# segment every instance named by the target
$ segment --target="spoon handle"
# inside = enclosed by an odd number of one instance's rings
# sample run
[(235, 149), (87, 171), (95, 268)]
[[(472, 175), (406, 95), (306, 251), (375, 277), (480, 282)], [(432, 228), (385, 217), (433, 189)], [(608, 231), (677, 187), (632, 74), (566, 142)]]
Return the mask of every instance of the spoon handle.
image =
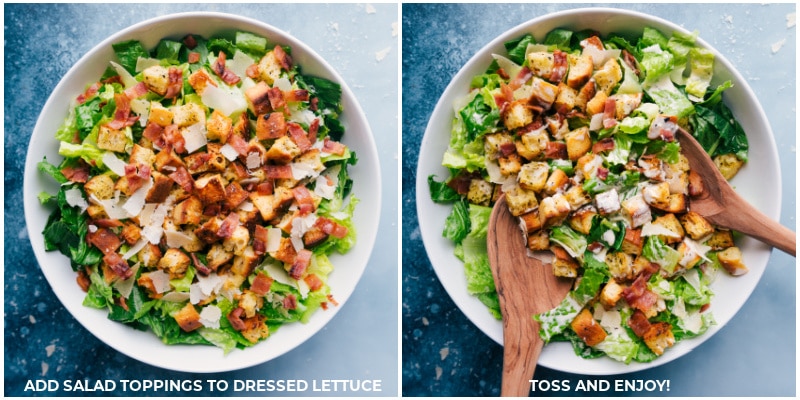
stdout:
[(504, 321), (504, 348), (503, 369), (501, 385), (501, 397), (528, 397), (531, 389), (530, 381), (533, 377), (539, 356), (543, 348), (544, 342), (537, 334), (531, 337), (522, 332), (514, 332), (514, 328), (523, 331), (527, 329), (521, 329), (519, 321), (515, 321), (517, 326), (513, 327), (508, 326), (515, 324)]
[[(796, 258), (796, 233), (771, 218), (768, 217), (745, 201), (733, 201), (729, 205), (735, 205), (735, 210), (728, 210), (711, 218), (711, 221), (720, 225), (725, 226), (757, 239), (764, 243), (781, 250)], [(730, 196), (740, 196), (732, 190)]]

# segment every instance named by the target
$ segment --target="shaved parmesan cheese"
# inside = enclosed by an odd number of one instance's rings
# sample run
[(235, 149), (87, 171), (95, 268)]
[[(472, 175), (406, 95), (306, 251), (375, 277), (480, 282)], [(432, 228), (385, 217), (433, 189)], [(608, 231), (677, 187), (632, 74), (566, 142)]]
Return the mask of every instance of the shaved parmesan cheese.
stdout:
[(220, 153), (229, 161), (234, 161), (238, 158), (239, 154), (238, 153), (234, 147), (227, 143), (220, 148)]
[(293, 89), (292, 85), (288, 78), (284, 77), (281, 77), (274, 80), (273, 87), (276, 87), (285, 92), (289, 91)]
[(118, 176), (125, 176), (125, 169), (126, 163), (118, 158), (111, 152), (105, 152), (102, 157), (102, 161), (112, 172)]
[(189, 293), (172, 291), (161, 297), (161, 300), (170, 302), (179, 303), (189, 300)]
[(152, 58), (148, 58), (138, 57), (136, 65), (135, 70), (137, 73), (142, 71), (147, 68), (154, 66), (160, 65), (160, 60)]
[(240, 113), (247, 109), (247, 102), (242, 93), (236, 88), (229, 88), (228, 90), (211, 85), (207, 85), (202, 94), (201, 98), (203, 103), (207, 106), (213, 109), (218, 110), (227, 116)]
[(308, 285), (305, 281), (301, 279), (296, 281), (297, 285), (296, 284), (298, 291), (299, 291), (302, 298), (305, 299), (310, 291), (310, 289)]
[(149, 115), (150, 106), (150, 102), (141, 97), (136, 99), (132, 99), (130, 103), (131, 105), (131, 111), (132, 111), (140, 116), (139, 121), (140, 126), (145, 127), (148, 121)]
[[(123, 67), (119, 64), (113, 61), (109, 62), (120, 77), (125, 88), (129, 88), (134, 86), (138, 84), (138, 81)], [(138, 61), (137, 66), (138, 68)]]
[(153, 181), (151, 177), (145, 184), (134, 192), (128, 199), (123, 207), (130, 217), (138, 216), (142, 210), (145, 204), (145, 199), (150, 189), (153, 185)]
[(193, 238), (185, 233), (183, 232), (172, 230), (165, 230), (164, 235), (166, 239), (167, 246), (173, 248), (178, 248), (188, 246), (193, 243)]
[(226, 61), (225, 66), (241, 78), (246, 76), (246, 71), (248, 67), (257, 62), (245, 53), (238, 50), (236, 50), (232, 59)]
[(207, 144), (206, 132), (207, 134), (205, 123), (200, 122), (189, 126), (182, 129), (181, 133), (185, 141), (185, 148), (187, 152), (191, 153), (201, 148)]
[(313, 166), (302, 162), (300, 163), (291, 163), (290, 166), (292, 171), (293, 179), (298, 180), (303, 179), (307, 177), (315, 177), (318, 175), (318, 171), (315, 170)]
[(156, 270), (145, 274), (151, 279), (154, 289), (158, 294), (164, 293), (171, 290), (170, 279), (168, 274), (161, 270)]
[(236, 208), (239, 210), (247, 212), (253, 211), (255, 209), (253, 203), (249, 201), (244, 201)]
[(201, 310), (200, 315), (200, 323), (204, 326), (209, 328), (218, 329), (220, 326), (219, 322), (222, 314), (221, 310), (217, 306), (213, 305), (208, 305)]
[(641, 236), (659, 236), (676, 237), (680, 237), (680, 235), (658, 224), (654, 224), (649, 222), (644, 224), (641, 231)]
[(248, 169), (253, 170), (257, 169), (261, 164), (260, 152), (250, 152), (247, 156), (246, 161), (246, 165)]
[(294, 286), (294, 279), (291, 278), (283, 267), (281, 263), (277, 262), (265, 264), (264, 269), (267, 274), (276, 281), (283, 284)]
[(74, 187), (65, 191), (65, 197), (67, 204), (73, 207), (77, 207), (81, 209), (81, 212), (85, 211), (88, 207), (88, 202), (84, 198), (82, 193), (80, 189)]
[(117, 191), (116, 197), (109, 199), (100, 199), (93, 195), (95, 194), (90, 195), (90, 197), (94, 202), (103, 206), (104, 210), (110, 219), (123, 219), (128, 218), (128, 213), (123, 208), (123, 204), (120, 203), (119, 197), (119, 193)]
[(307, 125), (309, 125), (317, 118), (315, 114), (311, 111), (307, 109), (295, 109), (295, 107), (290, 107), (291, 113), (288, 119), (289, 121)]
[(152, 213), (147, 224), (142, 223), (143, 228), (142, 231), (142, 235), (148, 239), (151, 244), (158, 244), (163, 234), (163, 230), (162, 226), (168, 211), (170, 198), (168, 198), (168, 202), (166, 203), (159, 204)]
[(267, 228), (267, 236), (266, 251), (269, 253), (275, 252), (279, 250), (280, 246), (281, 237), (282, 237), (281, 229), (277, 228)]
[(114, 283), (114, 286), (124, 298), (128, 298), (132, 291), (133, 285), (136, 279), (137, 272), (140, 266), (140, 263), (136, 263), (131, 267), (132, 275), (130, 278), (123, 280), (119, 280)]
[(197, 304), (202, 301), (208, 298), (208, 295), (203, 294), (199, 284), (195, 283), (190, 286), (189, 298), (190, 304)]
[(336, 187), (331, 179), (330, 181), (327, 176), (318, 176), (316, 180), (315, 186), (314, 193), (322, 198), (330, 200), (334, 197)]
[(217, 293), (224, 283), (226, 278), (218, 275), (214, 272), (207, 276), (197, 275), (197, 284), (203, 294), (208, 295), (212, 294)]
[(299, 251), (303, 249), (304, 249), (304, 243), (301, 237), (296, 236), (292, 235), (290, 238), (290, 240), (295, 250), (295, 251)]
[(136, 254), (143, 249), (148, 242), (146, 239), (140, 239), (130, 249), (123, 254), (122, 258), (126, 260), (130, 259), (132, 256)]
[(513, 61), (504, 56), (497, 54), (492, 54), (492, 56), (495, 60), (500, 68), (502, 68), (507, 73), (509, 77), (514, 78), (519, 74), (522, 69), (522, 67), (517, 64)]

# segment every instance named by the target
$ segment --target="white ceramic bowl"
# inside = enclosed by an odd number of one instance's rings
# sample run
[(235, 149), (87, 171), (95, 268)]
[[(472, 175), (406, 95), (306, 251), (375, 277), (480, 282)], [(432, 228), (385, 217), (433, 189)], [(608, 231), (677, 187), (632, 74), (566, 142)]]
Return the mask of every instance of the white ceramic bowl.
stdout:
[[(542, 16), (512, 28), (485, 46), (467, 62), (446, 88), (432, 114), (421, 144), (417, 174), (417, 205), (420, 228), (426, 250), (440, 281), (456, 304), (475, 325), (496, 342), (502, 344), (502, 323), (490, 315), (485, 306), (476, 298), (467, 293), (462, 263), (453, 255), (453, 244), (441, 235), (444, 222), (452, 207), (431, 202), (427, 180), (428, 176), (434, 174), (441, 180), (449, 175), (441, 165), (442, 156), (447, 148), (454, 114), (452, 102), (467, 93), (472, 77), (485, 71), (492, 61), (491, 53), (506, 54), (503, 43), (530, 32), (540, 42), (551, 29), (564, 28), (573, 30), (592, 29), (604, 35), (614, 32), (640, 34), (644, 27), (653, 27), (668, 35), (675, 31), (690, 33), (673, 23), (656, 17), (632, 11), (606, 8), (588, 8), (564, 11)], [(735, 86), (724, 93), (725, 101), (744, 128), (750, 143), (749, 162), (731, 182), (741, 195), (768, 216), (777, 220), (779, 216), (781, 193), (781, 182), (776, 145), (767, 119), (756, 97), (745, 80), (726, 59), (702, 40), (702, 27), (696, 27), (700, 33), (699, 44), (715, 52), (714, 84), (730, 79)], [(748, 274), (735, 279), (722, 272), (712, 287), (715, 292), (711, 308), (717, 323), (705, 334), (697, 338), (682, 341), (652, 363), (618, 363), (606, 357), (592, 360), (585, 360), (575, 355), (568, 343), (553, 343), (546, 346), (539, 360), (540, 365), (566, 372), (599, 375), (632, 372), (664, 364), (689, 352), (720, 330), (736, 313), (747, 300), (763, 273), (771, 252), (769, 247), (751, 238), (743, 238), (738, 244), (750, 269)]]
[[(366, 118), (353, 93), (334, 69), (309, 47), (283, 31), (259, 21), (229, 14), (198, 12), (168, 15), (143, 22), (118, 32), (93, 48), (70, 69), (53, 91), (41, 112), (30, 141), (25, 167), (24, 188), (25, 217), (34, 252), (44, 274), (60, 301), (79, 322), (99, 339), (124, 354), (151, 365), (186, 372), (215, 372), (239, 369), (265, 362), (285, 353), (299, 345), (323, 328), (344, 304), (354, 290), (367, 264), (376, 238), (381, 208), (379, 166), (376, 147)], [(358, 164), (350, 169), (354, 184), (353, 194), (361, 200), (354, 219), (358, 235), (357, 244), (345, 255), (332, 254), (331, 260), (336, 268), (329, 278), (330, 289), (340, 306), (317, 311), (307, 324), (286, 324), (265, 341), (244, 350), (235, 350), (226, 355), (218, 348), (210, 346), (166, 346), (151, 332), (142, 332), (107, 319), (107, 312), (82, 306), (84, 294), (75, 282), (75, 276), (66, 257), (56, 252), (45, 252), (42, 233), (50, 211), (39, 204), (37, 196), (42, 190), (54, 194), (59, 188), (52, 179), (38, 172), (36, 164), (44, 158), (56, 163), (63, 158), (57, 154), (59, 144), (53, 135), (67, 116), (70, 101), (85, 90), (86, 86), (97, 80), (115, 56), (111, 44), (137, 38), (147, 50), (154, 48), (160, 39), (167, 37), (179, 39), (190, 33), (205, 37), (231, 35), (236, 31), (247, 31), (266, 37), (270, 42), (291, 46), (293, 60), (301, 66), (304, 74), (326, 78), (341, 84), (343, 95), (342, 102), (344, 109), (341, 120), (346, 129), (343, 141), (358, 154)]]

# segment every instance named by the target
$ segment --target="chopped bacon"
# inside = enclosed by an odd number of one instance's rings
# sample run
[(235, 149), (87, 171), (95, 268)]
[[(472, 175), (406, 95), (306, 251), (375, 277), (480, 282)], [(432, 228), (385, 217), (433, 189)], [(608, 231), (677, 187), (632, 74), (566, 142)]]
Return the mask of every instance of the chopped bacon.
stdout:
[(164, 98), (170, 99), (175, 97), (182, 91), (183, 85), (183, 70), (177, 67), (173, 66), (168, 69), (168, 80), (167, 89)]
[(231, 325), (235, 330), (240, 331), (246, 329), (246, 325), (242, 318), (242, 314), (244, 313), (244, 309), (241, 307), (237, 307), (228, 314), (227, 318), (231, 324)]
[(293, 195), (299, 206), (301, 215), (304, 215), (314, 211), (315, 207), (315, 203), (310, 191), (306, 187), (301, 185), (302, 186), (297, 186), (292, 189)]
[(308, 101), (310, 96), (309, 91), (302, 89), (298, 89), (296, 90), (292, 90), (285, 93), (285, 97), (287, 102), (301, 102)]
[(623, 48), (622, 53), (623, 59), (626, 64), (632, 69), (637, 76), (641, 76), (641, 72), (637, 66), (637, 62), (633, 55), (629, 52)]
[(91, 221), (91, 224), (102, 228), (108, 228), (119, 227), (123, 226), (122, 222), (117, 219), (97, 219)]
[(628, 325), (638, 337), (642, 337), (649, 329), (651, 325), (647, 318), (643, 312), (639, 310), (635, 310), (628, 320)]
[(195, 48), (198, 44), (196, 38), (192, 35), (188, 35), (184, 37), (183, 42), (187, 47), (187, 48), (191, 50)]
[(189, 52), (188, 56), (188, 60), (187, 60), (189, 64), (194, 64), (199, 62), (200, 60), (201, 54), (197, 52)]
[(266, 177), (270, 179), (293, 179), (293, 175), (292, 170), (290, 165), (265, 165), (264, 168), (266, 173)]
[(146, 125), (142, 135), (146, 138), (155, 144), (162, 148), (166, 146), (166, 142), (162, 136), (164, 129), (159, 125), (155, 123), (151, 122)]
[(554, 61), (548, 81), (553, 82), (561, 82), (566, 74), (568, 65), (567, 62), (567, 54), (557, 49), (553, 52)]
[(96, 82), (90, 86), (80, 95), (76, 99), (78, 104), (82, 104), (86, 102), (90, 98), (94, 96), (99, 90), (102, 86), (101, 82)]
[(315, 97), (310, 99), (310, 103), (309, 108), (311, 111), (317, 111), (318, 109), (318, 103), (319, 99)]
[(228, 238), (232, 235), (235, 230), (239, 225), (239, 217), (237, 213), (231, 211), (223, 221), (220, 226), (216, 233), (217, 237), (222, 238)]
[(499, 148), (500, 153), (503, 157), (507, 157), (512, 154), (516, 153), (516, 146), (513, 142), (509, 141), (510, 142), (505, 142), (500, 145)]
[(506, 71), (502, 68), (497, 68), (499, 69), (495, 72), (504, 80), (509, 80), (510, 78), (510, 77)]
[(260, 225), (256, 225), (254, 230), (253, 241), (253, 250), (256, 255), (263, 255), (266, 251), (266, 246), (268, 239), (268, 230)]
[(309, 288), (312, 292), (320, 289), (324, 286), (324, 282), (315, 274), (311, 273), (304, 277), (303, 279), (309, 287)]
[(494, 96), (495, 101), (501, 114), (504, 114), (509, 103), (510, 103), (514, 100), (514, 96), (512, 87), (501, 82), (500, 89), (500, 93)]
[(552, 141), (548, 142), (544, 153), (546, 159), (568, 159), (568, 154), (566, 144), (562, 142), (556, 142)]
[(611, 128), (617, 125), (616, 116), (616, 100), (612, 97), (607, 99), (604, 105), (603, 124), (603, 128)]
[(182, 189), (188, 193), (191, 193), (194, 187), (194, 180), (185, 167), (179, 166), (175, 171), (168, 175), (173, 181), (179, 185)]
[(296, 296), (293, 294), (287, 294), (283, 299), (282, 304), (284, 308), (288, 310), (292, 310), (296, 309), (298, 304)]
[(70, 182), (85, 183), (89, 180), (90, 166), (81, 159), (76, 166), (67, 166), (61, 169), (61, 172)]
[(185, 140), (179, 129), (177, 125), (172, 124), (165, 127), (163, 134), (164, 139), (166, 143), (170, 145), (174, 149), (176, 153), (182, 153), (186, 152), (185, 145)]
[(346, 147), (344, 144), (328, 139), (330, 138), (325, 138), (322, 151), (326, 153), (331, 154), (340, 155), (340, 156), (345, 154)]
[(107, 228), (101, 228), (96, 231), (87, 233), (87, 241), (95, 246), (103, 253), (113, 253), (121, 246), (122, 242), (119, 237)]
[(338, 301), (335, 300), (332, 294), (328, 294), (327, 296), (328, 302), (329, 302), (335, 306), (337, 306), (339, 305)]
[(623, 297), (631, 307), (645, 312), (655, 305), (658, 300), (658, 295), (648, 289), (646, 285), (651, 274), (646, 273), (641, 275), (634, 281), (632, 285), (623, 290)]
[(266, 295), (269, 291), (274, 280), (265, 273), (259, 272), (255, 277), (249, 289), (256, 294), (261, 296)]
[(201, 169), (212, 157), (211, 153), (203, 152), (198, 153), (194, 153), (192, 157), (186, 157), (187, 165), (187, 169), (191, 171), (197, 171)]
[(280, 64), (283, 69), (287, 71), (291, 70), (292, 66), (292, 61), (291, 56), (287, 53), (285, 51), (280, 45), (276, 45), (273, 50), (276, 58)]
[(84, 270), (80, 270), (77, 274), (76, 281), (79, 286), (84, 292), (88, 292), (89, 287), (91, 283), (90, 279), (86, 271)]
[(318, 217), (314, 225), (325, 233), (333, 236), (340, 239), (345, 237), (347, 235), (348, 231), (347, 227), (341, 225), (330, 219), (323, 217)]
[(317, 139), (318, 132), (320, 125), (320, 120), (319, 118), (315, 118), (312, 122), (309, 127), (308, 134), (308, 139), (312, 146), (316, 143)]
[(130, 193), (134, 192), (140, 188), (149, 180), (151, 172), (150, 166), (145, 164), (131, 165), (133, 164), (126, 164), (124, 169)]
[(247, 67), (246, 71), (245, 71), (247, 76), (253, 79), (257, 78), (259, 75), (259, 71), (258, 64), (251, 64), (251, 65)]
[(104, 255), (103, 260), (111, 269), (114, 273), (124, 280), (129, 278), (134, 274), (127, 262), (117, 253), (113, 251)]
[(124, 128), (124, 127), (133, 125), (139, 118), (138, 116), (131, 116), (130, 101), (131, 100), (124, 92), (119, 94), (115, 94), (114, 97), (116, 107), (114, 120), (113, 120), (107, 124), (110, 128), (118, 130)]
[(307, 134), (299, 124), (293, 123), (288, 123), (287, 126), (290, 137), (293, 141), (299, 148), (301, 152), (304, 152), (311, 148), (312, 144), (309, 139)]
[(147, 95), (148, 91), (147, 87), (144, 82), (140, 82), (135, 85), (125, 90), (124, 94), (130, 99), (135, 99)]
[(613, 137), (606, 137), (594, 143), (592, 149), (592, 153), (598, 154), (607, 151), (613, 150), (615, 147), (615, 143)]
[(532, 71), (526, 66), (524, 66), (513, 80), (509, 82), (509, 85), (512, 90), (516, 90), (525, 84), (533, 75)]
[(211, 217), (219, 215), (221, 211), (222, 205), (219, 203), (212, 203), (214, 204), (209, 204), (204, 207), (203, 211), (203, 215)]
[(255, 191), (260, 194), (270, 195), (274, 193), (274, 184), (273, 180), (270, 179), (263, 182), (259, 183), (256, 187)]
[(212, 272), (211, 269), (201, 262), (198, 258), (195, 252), (191, 252), (191, 258), (196, 269), (201, 275), (206, 276), (207, 276)]
[(461, 195), (466, 195), (469, 191), (470, 184), (473, 177), (471, 174), (461, 173), (446, 183), (447, 185)]
[(608, 178), (609, 171), (607, 168), (603, 167), (598, 167), (597, 170), (597, 177), (602, 180), (606, 180), (607, 176)]
[(272, 110), (278, 110), (286, 105), (286, 100), (283, 92), (280, 88), (276, 87), (271, 87), (267, 92), (267, 96)]
[(226, 54), (222, 51), (220, 51), (217, 60), (216, 59), (212, 66), (212, 70), (228, 85), (233, 85), (239, 82), (240, 78), (233, 71), (226, 67)]
[(228, 136), (227, 144), (231, 145), (237, 152), (241, 156), (246, 156), (248, 149), (248, 142), (243, 138), (239, 135), (235, 134), (232, 134)]
[(310, 264), (311, 257), (313, 253), (307, 249), (302, 249), (297, 251), (297, 254), (294, 261), (291, 266), (289, 271), (289, 275), (294, 279), (298, 280), (302, 278)]

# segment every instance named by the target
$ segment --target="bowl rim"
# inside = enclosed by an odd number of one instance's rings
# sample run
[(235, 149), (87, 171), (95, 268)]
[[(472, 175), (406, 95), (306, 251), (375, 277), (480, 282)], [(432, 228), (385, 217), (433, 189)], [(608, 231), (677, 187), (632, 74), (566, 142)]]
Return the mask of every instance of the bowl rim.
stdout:
[[(465, 310), (460, 303), (464, 289), (448, 281), (441, 268), (437, 266), (431, 256), (440, 244), (441, 238), (426, 237), (426, 233), (431, 231), (440, 233), (442, 228), (428, 225), (437, 223), (428, 218), (432, 212), (425, 209), (436, 205), (431, 200), (426, 179), (428, 172), (422, 162), (426, 143), (431, 141), (435, 127), (436, 117), (444, 113), (452, 117), (452, 105), (443, 100), (453, 98), (454, 93), (461, 93), (465, 80), (470, 79), (476, 64), (489, 66), (492, 50), (505, 51), (502, 43), (536, 30), (545, 33), (557, 27), (572, 28), (566, 19), (575, 20), (573, 24), (588, 25), (585, 21), (590, 18), (596, 21), (599, 17), (630, 18), (641, 20), (643, 25), (661, 25), (656, 27), (664, 33), (680, 32), (686, 34), (693, 33), (678, 24), (657, 16), (629, 9), (609, 7), (578, 7), (545, 14), (528, 20), (509, 28), (481, 47), (463, 64), (444, 89), (431, 114), (422, 139), (416, 173), (416, 201), (417, 213), (424, 246), (438, 279), (452, 300), (472, 323), (498, 344), (502, 345), (502, 325), (499, 321), (493, 325), (480, 322), (486, 319), (486, 310)], [(771, 160), (777, 160), (777, 149), (769, 120), (755, 94), (745, 79), (727, 58), (699, 36), (695, 39), (699, 45), (712, 51), (715, 56), (715, 72), (723, 67), (735, 84), (736, 90), (742, 90), (746, 99), (752, 100), (755, 113), (759, 116), (760, 133), (750, 133), (764, 141)], [(544, 357), (540, 359), (540, 365), (567, 372), (601, 375), (632, 372), (648, 369), (673, 361), (688, 353), (722, 329), (725, 324), (718, 324), (713, 330), (696, 338), (684, 340), (679, 352), (675, 351), (668, 357), (663, 356), (650, 363), (631, 363), (624, 369), (580, 371), (555, 365)], [(770, 217), (776, 220), (780, 213), (782, 188), (780, 166), (776, 164), (774, 169), (777, 185), (774, 189), (775, 196), (764, 200), (768, 204), (759, 209)], [(744, 295), (747, 300), (763, 274), (763, 267), (748, 274), (757, 274), (756, 282)], [(758, 242), (751, 244), (756, 248), (769, 252), (769, 247)], [(621, 31), (608, 29), (603, 34)], [(769, 256), (766, 256), (765, 265), (769, 263)], [(599, 26), (607, 21), (595, 22)], [(493, 329), (500, 325), (500, 331)], [(543, 355), (549, 351), (546, 346)], [(584, 359), (574, 358), (578, 362)], [(538, 41), (543, 38), (535, 36)]]
[[(27, 147), (23, 181), (24, 216), (29, 239), (39, 268), (64, 308), (86, 329), (105, 344), (134, 359), (155, 366), (183, 372), (211, 373), (238, 370), (267, 362), (293, 350), (321, 331), (346, 303), (358, 285), (372, 255), (381, 217), (382, 197), (377, 148), (369, 122), (353, 91), (333, 66), (306, 43), (283, 30), (263, 21), (236, 14), (211, 11), (193, 11), (172, 13), (143, 20), (116, 31), (85, 52), (63, 75), (40, 110)], [(41, 241), (41, 235), (30, 222), (35, 214), (49, 214), (39, 203), (33, 190), (40, 188), (40, 175), (35, 166), (42, 158), (35, 159), (34, 153), (40, 157), (46, 150), (38, 152), (30, 150), (37, 140), (47, 117), (53, 109), (66, 115), (70, 106), (64, 99), (56, 99), (55, 94), (77, 95), (79, 93), (65, 92), (69, 81), (76, 78), (94, 59), (110, 49), (113, 43), (150, 34), (150, 29), (199, 19), (217, 21), (223, 28), (198, 27), (195, 31), (208, 31), (210, 35), (223, 35), (243, 29), (265, 36), (274, 44), (291, 45), (293, 56), (300, 55), (293, 61), (303, 67), (302, 74), (328, 78), (341, 86), (343, 110), (339, 118), (348, 133), (357, 130), (361, 131), (354, 143), (360, 150), (358, 163), (351, 175), (364, 175), (368, 184), (355, 183), (352, 194), (369, 193), (372, 207), (359, 207), (353, 220), (359, 230), (355, 246), (345, 255), (334, 254), (330, 256), (333, 263), (343, 269), (336, 260), (341, 257), (356, 257), (349, 267), (348, 285), (334, 291), (338, 305), (315, 315), (299, 334), (294, 335), (289, 346), (273, 350), (274, 346), (267, 348), (271, 341), (266, 340), (240, 352), (248, 355), (234, 358), (229, 353), (218, 363), (194, 363), (175, 360), (155, 360), (153, 355), (137, 353), (135, 346), (125, 346), (119, 343), (109, 343), (109, 333), (89, 324), (85, 313), (97, 311), (107, 314), (105, 310), (92, 310), (80, 304), (71, 304), (68, 293), (65, 282), (51, 282), (51, 277), (41, 265), (47, 254)], [(170, 353), (189, 348), (222, 353), (218, 348), (211, 346), (162, 345)], [(152, 34), (156, 42), (149, 45), (142, 41), (146, 48), (151, 49), (163, 38), (174, 36)], [(166, 27), (183, 35), (193, 33), (191, 28)], [(110, 321), (113, 329), (132, 329), (117, 322)], [(290, 324), (282, 327), (276, 335), (300, 324)], [(345, 135), (344, 143), (355, 134)], [(142, 332), (154, 337), (152, 332)], [(360, 201), (366, 196), (359, 196)], [(55, 147), (57, 142), (52, 138)]]

